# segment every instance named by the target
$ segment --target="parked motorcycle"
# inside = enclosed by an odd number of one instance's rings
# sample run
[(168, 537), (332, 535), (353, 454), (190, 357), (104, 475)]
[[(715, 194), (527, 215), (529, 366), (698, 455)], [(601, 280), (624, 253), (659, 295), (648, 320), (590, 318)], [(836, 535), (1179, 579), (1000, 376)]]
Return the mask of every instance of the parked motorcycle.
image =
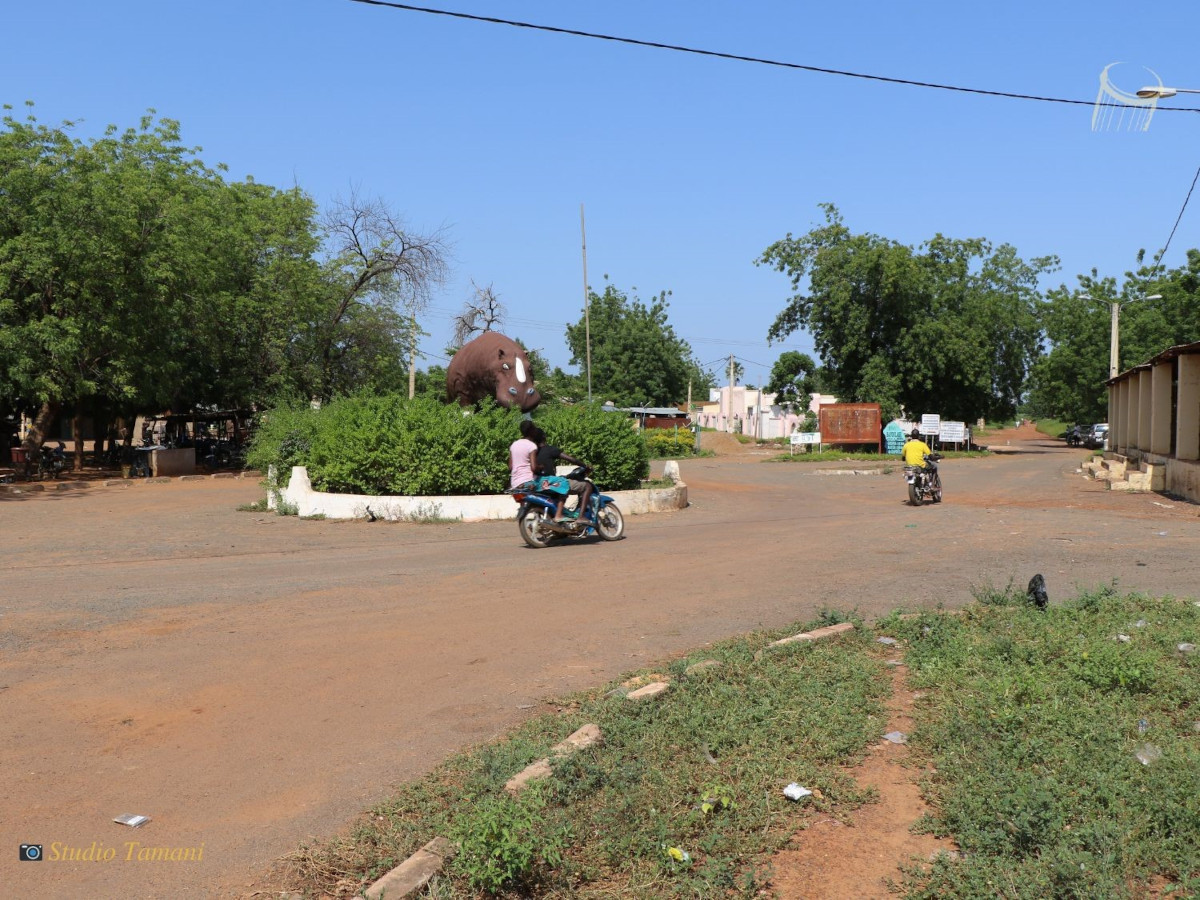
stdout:
[(40, 447), (40, 451), (38, 459), (38, 471), (39, 479), (51, 478), (55, 480), (65, 467), (65, 452), (61, 441), (56, 447), (51, 448), (44, 445)]
[(908, 489), (909, 502), (914, 506), (920, 506), (926, 500), (935, 503), (940, 503), (942, 499), (942, 486), (937, 464), (943, 457), (937, 452), (923, 455), (926, 465), (922, 467), (918, 466), (905, 466), (904, 473)]
[[(518, 529), (525, 543), (532, 548), (543, 548), (560, 539), (582, 537), (595, 533), (604, 541), (615, 541), (622, 537), (624, 529), (623, 515), (611, 497), (601, 494), (593, 485), (587, 508), (579, 512), (578, 516), (560, 523), (553, 523), (559, 496), (546, 491), (529, 490), (524, 485), (508, 491), (520, 506), (517, 516)], [(580, 466), (565, 476), (572, 480), (586, 480), (591, 469)]]

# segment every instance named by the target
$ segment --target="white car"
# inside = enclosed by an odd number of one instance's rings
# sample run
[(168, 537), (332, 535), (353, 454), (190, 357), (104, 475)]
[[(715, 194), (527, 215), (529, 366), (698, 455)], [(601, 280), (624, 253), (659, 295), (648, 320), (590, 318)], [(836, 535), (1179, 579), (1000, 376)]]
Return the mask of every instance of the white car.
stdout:
[(1108, 423), (1099, 423), (1093, 425), (1085, 440), (1086, 446), (1098, 449), (1102, 449), (1106, 447), (1107, 438), (1109, 427)]

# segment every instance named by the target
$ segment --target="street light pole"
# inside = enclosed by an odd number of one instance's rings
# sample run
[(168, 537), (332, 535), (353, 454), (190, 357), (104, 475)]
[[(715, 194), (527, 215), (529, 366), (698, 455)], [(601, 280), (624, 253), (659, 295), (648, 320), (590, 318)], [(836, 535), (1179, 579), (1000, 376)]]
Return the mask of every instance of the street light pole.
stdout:
[[(1110, 301), (1111, 313), (1110, 354), (1109, 378), (1113, 378), (1118, 374), (1119, 366), (1119, 317), (1121, 305), (1144, 300), (1154, 300), (1161, 299), (1162, 295), (1154, 294), (1147, 296), (1136, 297), (1124, 301), (1116, 300)], [(1083, 294), (1079, 299), (1094, 300), (1089, 295)]]

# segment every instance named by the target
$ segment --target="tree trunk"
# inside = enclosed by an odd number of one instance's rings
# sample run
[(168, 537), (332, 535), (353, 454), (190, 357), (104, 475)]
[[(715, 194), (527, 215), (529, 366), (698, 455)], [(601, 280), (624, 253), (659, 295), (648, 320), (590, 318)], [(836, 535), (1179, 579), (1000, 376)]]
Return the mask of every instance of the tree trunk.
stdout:
[(83, 408), (81, 402), (77, 402), (75, 414), (72, 420), (72, 435), (74, 444), (73, 463), (72, 471), (75, 473), (82, 473), (83, 469), (83, 451), (82, 428)]
[(22, 445), (31, 454), (39, 452), (41, 447), (45, 440), (46, 436), (53, 426), (56, 420), (61, 407), (60, 403), (56, 401), (46, 401), (41, 407)]

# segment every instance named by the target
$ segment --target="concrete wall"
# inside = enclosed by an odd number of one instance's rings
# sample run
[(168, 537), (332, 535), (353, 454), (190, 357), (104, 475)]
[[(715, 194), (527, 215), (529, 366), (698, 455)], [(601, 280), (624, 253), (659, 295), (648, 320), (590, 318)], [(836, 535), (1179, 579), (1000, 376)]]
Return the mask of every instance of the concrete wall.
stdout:
[[(408, 520), (432, 518), (457, 519), (472, 521), (515, 519), (519, 506), (510, 495), (444, 496), (411, 497), (407, 496), (372, 496), (324, 493), (313, 490), (306, 467), (294, 467), (288, 484), (278, 497), (269, 493), (268, 506), (274, 510), (279, 499), (296, 508), (300, 516), (323, 516), (328, 519), (368, 518), (367, 509), (377, 517), (390, 520)], [(601, 492), (613, 498), (624, 515), (633, 515), (684, 508), (688, 505), (686, 484), (678, 480), (673, 487), (646, 490)]]

